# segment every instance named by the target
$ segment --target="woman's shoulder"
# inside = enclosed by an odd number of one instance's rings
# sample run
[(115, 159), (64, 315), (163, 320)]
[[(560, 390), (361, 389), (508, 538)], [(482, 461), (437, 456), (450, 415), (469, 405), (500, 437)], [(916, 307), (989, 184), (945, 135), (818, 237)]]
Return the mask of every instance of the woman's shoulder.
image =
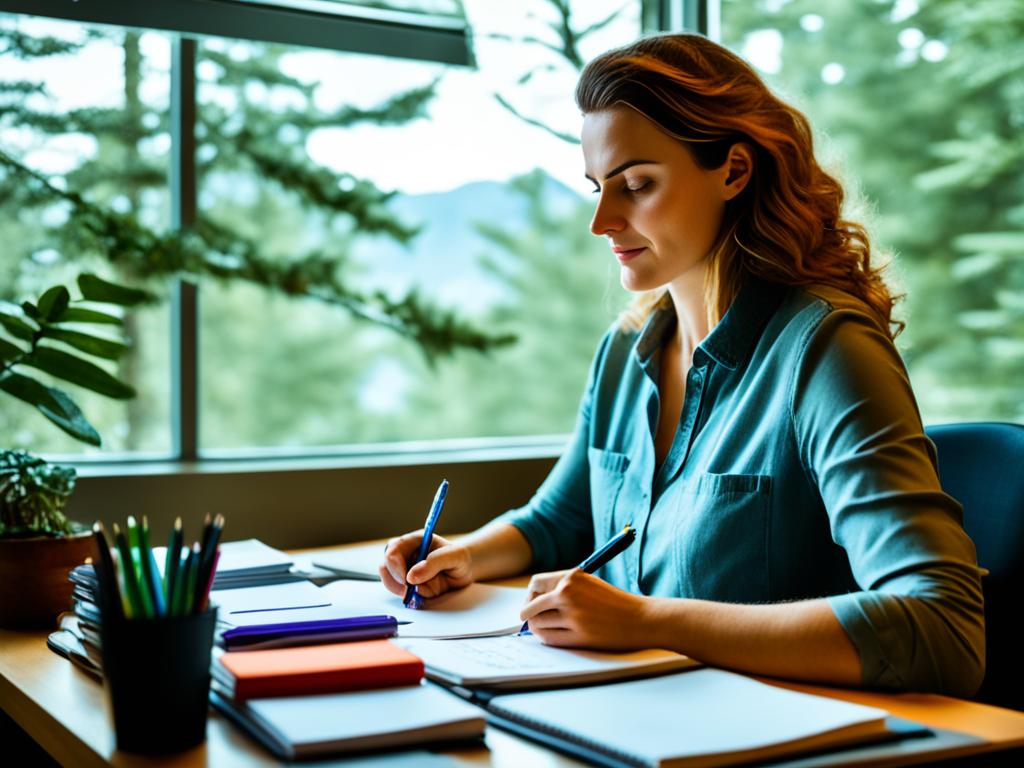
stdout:
[(798, 336), (808, 339), (816, 335), (833, 334), (840, 330), (847, 334), (860, 332), (875, 335), (880, 332), (884, 337), (891, 340), (891, 335), (883, 321), (864, 300), (857, 296), (834, 286), (822, 284), (810, 284), (791, 288), (782, 302), (773, 323), (779, 336)]

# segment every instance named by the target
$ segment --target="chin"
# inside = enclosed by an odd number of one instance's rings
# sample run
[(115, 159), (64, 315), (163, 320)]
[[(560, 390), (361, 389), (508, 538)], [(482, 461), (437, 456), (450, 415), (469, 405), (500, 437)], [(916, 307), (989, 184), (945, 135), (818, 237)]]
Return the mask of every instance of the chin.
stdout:
[(644, 273), (644, 271), (634, 269), (624, 265), (620, 267), (620, 283), (625, 290), (635, 293), (641, 293), (654, 290), (662, 287), (667, 283), (663, 280), (659, 280), (653, 275)]

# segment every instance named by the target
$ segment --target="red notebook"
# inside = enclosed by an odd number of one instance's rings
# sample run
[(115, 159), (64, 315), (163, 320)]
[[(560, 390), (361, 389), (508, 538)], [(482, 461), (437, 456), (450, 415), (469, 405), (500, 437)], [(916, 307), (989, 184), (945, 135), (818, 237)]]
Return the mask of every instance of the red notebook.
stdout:
[(235, 699), (260, 698), (335, 692), (416, 684), (423, 678), (424, 666), (420, 658), (386, 639), (265, 650), (223, 653), (213, 666), (213, 678), (224, 693)]

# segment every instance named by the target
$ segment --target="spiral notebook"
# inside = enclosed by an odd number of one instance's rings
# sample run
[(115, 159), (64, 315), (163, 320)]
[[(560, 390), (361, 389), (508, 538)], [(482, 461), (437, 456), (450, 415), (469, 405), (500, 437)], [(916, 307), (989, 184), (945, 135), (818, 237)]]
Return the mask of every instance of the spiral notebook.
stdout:
[(496, 696), (486, 706), (492, 723), (596, 763), (611, 766), (640, 766), (646, 768), (709, 768), (787, 757), (804, 753), (893, 738), (884, 710), (771, 686), (738, 674), (715, 669), (699, 669), (680, 674), (598, 686)]

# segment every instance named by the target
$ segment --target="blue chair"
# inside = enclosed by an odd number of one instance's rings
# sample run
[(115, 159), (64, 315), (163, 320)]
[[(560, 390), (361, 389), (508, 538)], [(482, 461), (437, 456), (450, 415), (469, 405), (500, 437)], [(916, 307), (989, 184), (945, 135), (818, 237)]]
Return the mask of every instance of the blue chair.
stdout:
[(986, 627), (986, 676), (976, 697), (979, 701), (1024, 710), (1024, 640), (1017, 629), (1024, 604), (1024, 425), (1005, 423), (963, 423), (927, 427), (926, 432), (937, 448), (940, 481), (944, 491), (959, 501), (964, 507), (964, 528), (976, 545), (979, 565), (990, 571), (983, 581)]

